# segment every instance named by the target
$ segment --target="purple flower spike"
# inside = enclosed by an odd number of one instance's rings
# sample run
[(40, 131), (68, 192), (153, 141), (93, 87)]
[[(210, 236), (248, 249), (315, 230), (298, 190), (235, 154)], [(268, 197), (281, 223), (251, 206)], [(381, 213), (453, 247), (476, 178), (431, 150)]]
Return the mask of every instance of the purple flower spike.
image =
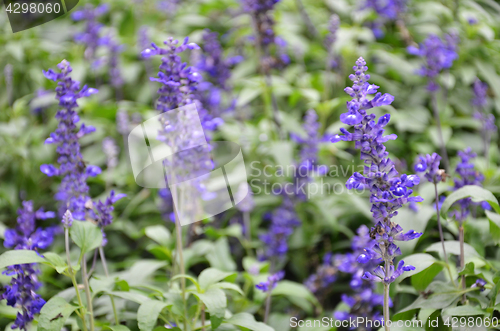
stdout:
[[(373, 240), (356, 257), (357, 263), (377, 263), (371, 270), (363, 270), (363, 279), (376, 282), (392, 283), (402, 272), (411, 270), (411, 267), (404, 267), (400, 264), (395, 270), (393, 266), (396, 256), (401, 255), (401, 250), (394, 242), (399, 241), (406, 241), (419, 238), (422, 234), (411, 230), (404, 233), (402, 227), (392, 221), (393, 217), (397, 215), (397, 210), (406, 204), (422, 201), (421, 197), (412, 196), (412, 188), (420, 182), (419, 176), (398, 173), (393, 162), (388, 156), (384, 143), (397, 138), (394, 134), (384, 136), (385, 128), (390, 121), (390, 114), (382, 115), (376, 122), (374, 114), (367, 114), (365, 110), (378, 106), (391, 104), (394, 99), (392, 95), (376, 92), (379, 87), (368, 83), (369, 75), (365, 73), (368, 69), (364, 60), (360, 57), (353, 68), (355, 74), (350, 74), (350, 79), (354, 82), (353, 87), (347, 87), (344, 91), (354, 99), (348, 103), (348, 113), (341, 114), (341, 121), (346, 124), (355, 126), (353, 134), (342, 128), (343, 136), (334, 136), (332, 141), (355, 141), (355, 147), (361, 151), (361, 158), (365, 164), (363, 174), (356, 172), (346, 182), (347, 189), (369, 189), (371, 194), (370, 199), (372, 206), (371, 211), (376, 224), (370, 231), (370, 236)], [(375, 267), (381, 262), (392, 267), (387, 270), (382, 266)], [(376, 93), (375, 97), (371, 100), (367, 100), (366, 95)], [(420, 164), (419, 170), (423, 169), (428, 166)]]

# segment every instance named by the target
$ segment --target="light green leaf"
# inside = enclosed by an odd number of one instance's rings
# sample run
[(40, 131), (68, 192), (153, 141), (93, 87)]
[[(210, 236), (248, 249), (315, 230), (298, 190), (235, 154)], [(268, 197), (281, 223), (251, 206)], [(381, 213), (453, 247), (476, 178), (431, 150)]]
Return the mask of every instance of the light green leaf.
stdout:
[(417, 309), (425, 308), (426, 309), (441, 309), (449, 307), (456, 300), (461, 296), (462, 292), (453, 287), (446, 283), (437, 281), (430, 284), (425, 295), (420, 296), (410, 305), (399, 312), (398, 314), (412, 310)]
[(10, 250), (0, 255), (0, 270), (8, 266), (21, 264), (40, 263), (46, 263), (47, 260), (40, 256), (34, 251), (30, 250)]
[(415, 267), (415, 270), (405, 272), (397, 279), (400, 281), (408, 277), (412, 276), (421, 272), (428, 268), (437, 261), (432, 255), (423, 253), (417, 253), (419, 254), (414, 254), (404, 257), (405, 264), (411, 265)]
[(102, 233), (100, 229), (95, 225), (89, 222), (85, 221), (75, 221), (70, 230), (71, 237), (77, 246), (79, 246), (82, 252), (82, 253), (86, 253), (100, 246), (102, 242)]
[(486, 215), (489, 221), (489, 224), (490, 232), (492, 236), (496, 243), (500, 243), (500, 215), (487, 210), (485, 210)]
[(267, 325), (261, 322), (256, 321), (253, 315), (252, 315), (248, 313), (239, 313), (234, 315), (230, 318), (225, 321), (225, 323), (227, 323), (242, 327), (249, 329), (253, 331), (275, 331), (274, 329)]
[(217, 288), (231, 290), (235, 291), (241, 294), (241, 295), (245, 295), (244, 294), (241, 288), (237, 285), (232, 283), (226, 282), (220, 282), (210, 286), (210, 288)]
[(161, 225), (152, 225), (154, 226), (149, 226), (145, 228), (145, 232), (146, 236), (155, 241), (159, 244), (163, 246), (168, 246), (171, 240), (171, 234), (169, 231), (165, 226)]
[(150, 300), (146, 295), (136, 292), (113, 291), (111, 292), (104, 291), (105, 293), (118, 297), (134, 302), (141, 304), (142, 304)]
[(314, 295), (304, 285), (290, 281), (285, 280), (278, 283), (275, 289), (273, 289), (271, 293), (274, 297), (274, 295), (282, 295), (286, 297), (298, 297), (302, 299), (306, 300), (318, 306), (319, 306), (319, 303)]
[(461, 199), (469, 197), (475, 202), (479, 202), (486, 201), (500, 214), (500, 207), (496, 198), (491, 192), (479, 186), (473, 185), (468, 185), (463, 187), (449, 195), (443, 203), (441, 209), (441, 214), (446, 218), (446, 213), (452, 205), (452, 204)]
[(227, 305), (227, 301), (225, 293), (220, 289), (214, 288), (210, 288), (204, 293), (192, 293), (195, 295), (204, 303), (207, 309), (211, 316), (212, 329), (215, 329), (221, 324), (225, 314), (225, 310)]
[(466, 305), (464, 306), (459, 306), (451, 308), (444, 309), (442, 313), (443, 316), (470, 316), (483, 315), (487, 315), (488, 313), (484, 311), (477, 306)]
[(199, 276), (198, 279), (199, 284), (202, 289), (205, 290), (211, 285), (216, 283), (228, 277), (237, 274), (233, 272), (226, 272), (213, 268), (209, 268), (202, 271)]
[(216, 242), (210, 250), (206, 256), (211, 266), (220, 270), (228, 271), (232, 271), (236, 270), (236, 265), (230, 252), (228, 241), (226, 237), (220, 237)]
[(168, 303), (156, 300), (149, 300), (141, 305), (138, 310), (137, 315), (138, 326), (140, 330), (147, 331), (151, 331), (155, 327), (158, 317), (162, 310), (168, 306)]
[[(473, 262), (479, 267), (484, 265), (484, 260), (479, 254), (470, 244), (464, 243), (464, 255), (466, 263)], [(447, 254), (451, 254), (459, 256), (460, 254), (460, 241), (445, 241), (445, 247)], [(429, 246), (425, 251), (430, 252), (439, 252), (440, 256), (444, 256), (441, 242), (437, 242)]]
[(70, 304), (60, 297), (55, 297), (51, 298), (42, 308), (38, 320), (38, 331), (60, 331), (63, 327), (64, 324), (67, 319), (78, 307)]
[(45, 253), (44, 252), (44, 256), (47, 261), (55, 268), (57, 272), (61, 274), (62, 273), (67, 269), (67, 265), (63, 258), (59, 255), (55, 253), (49, 252)]
[(111, 329), (113, 331), (130, 331), (130, 330), (127, 326), (121, 325), (107, 325), (106, 327), (107, 329)]

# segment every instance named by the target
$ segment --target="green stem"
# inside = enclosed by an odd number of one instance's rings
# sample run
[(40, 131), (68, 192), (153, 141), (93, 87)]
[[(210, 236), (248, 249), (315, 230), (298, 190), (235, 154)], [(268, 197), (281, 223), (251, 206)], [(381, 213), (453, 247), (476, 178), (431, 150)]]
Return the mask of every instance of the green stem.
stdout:
[(435, 202), (437, 213), (437, 220), (440, 238), (443, 250), (443, 252), (445, 260), (450, 277), (451, 280), (454, 284), (456, 286), (451, 270), (449, 266), (449, 262), (445, 247), (444, 238), (444, 236), (440, 219), (440, 214), (439, 203), (438, 201), (439, 199), (437, 187), (437, 183), (435, 182), (434, 181), (435, 195)]
[[(99, 246), (99, 252), (101, 260), (106, 277), (109, 277), (109, 274), (106, 260), (104, 252), (102, 245), (100, 248)], [(116, 325), (120, 325), (118, 315), (116, 308), (116, 306), (113, 295), (109, 294), (111, 295), (109, 295), (113, 311), (115, 322)]]
[[(179, 274), (185, 275), (185, 268), (183, 256), (182, 231), (180, 221), (175, 203), (174, 204), (175, 221), (176, 233), (176, 250), (179, 261), (178, 260), (179, 266)], [(186, 282), (184, 277), (181, 277), (180, 281), (181, 281), (182, 296), (183, 300), (184, 310), (184, 331), (188, 331), (187, 324), (188, 317), (187, 316), (187, 311), (186, 288)], [(174, 201), (177, 201), (177, 192), (175, 188), (171, 191), (174, 197)]]
[[(460, 223), (459, 228), (459, 232), (460, 252), (460, 269), (463, 270), (465, 266), (465, 262), (464, 243), (464, 230), (463, 223)], [(461, 278), (462, 289), (466, 291), (466, 288), (465, 275), (462, 275)], [(462, 299), (462, 303), (465, 304), (466, 300), (466, 295), (464, 292)]]
[(77, 282), (76, 281), (74, 270), (72, 269), (71, 265), (69, 245), (69, 228), (65, 227), (65, 247), (68, 266), (68, 273), (76, 292), (77, 299), (79, 304), (80, 316), (82, 320), (83, 331), (87, 331), (87, 328), (85, 318), (86, 313), (85, 311), (85, 307), (81, 298)]
[(83, 256), (81, 263), (82, 274), (82, 278), (84, 286), (86, 296), (87, 300), (88, 309), (90, 317), (90, 331), (94, 331), (94, 318), (93, 311), (91, 294), (88, 279), (87, 268), (86, 264), (87, 264), (84, 253)]
[(442, 159), (443, 161), (444, 167), (447, 173), (449, 173), (449, 161), (443, 136), (440, 118), (439, 113), (437, 97), (437, 93), (434, 91), (435, 92), (431, 92), (431, 102), (434, 116), (436, 123), (438, 133), (438, 137), (440, 146)]
[[(390, 320), (389, 305), (390, 299), (389, 294), (390, 284), (384, 284), (384, 305), (383, 309), (384, 321), (384, 325), (385, 331), (390, 331), (390, 328), (388, 324), (389, 318)], [(389, 266), (388, 267), (388, 262), (386, 261), (385, 265), (387, 271)]]

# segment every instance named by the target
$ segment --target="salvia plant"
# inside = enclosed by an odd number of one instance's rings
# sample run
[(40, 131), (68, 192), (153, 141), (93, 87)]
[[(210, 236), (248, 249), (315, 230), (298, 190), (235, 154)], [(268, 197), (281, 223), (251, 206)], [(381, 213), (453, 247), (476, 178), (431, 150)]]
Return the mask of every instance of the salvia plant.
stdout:
[(234, 0), (94, 1), (86, 4), (65, 0), (59, 12), (53, 2), (34, 7), (12, 4), (1, 19), (0, 66), (4, 74), (0, 80), (0, 232), (4, 247), (0, 254), (0, 328), (30, 331), (172, 331), (491, 330), (500, 329), (500, 232), (498, 118), (500, 112), (499, 7), (494, 1), (380, 0), (325, 1)]

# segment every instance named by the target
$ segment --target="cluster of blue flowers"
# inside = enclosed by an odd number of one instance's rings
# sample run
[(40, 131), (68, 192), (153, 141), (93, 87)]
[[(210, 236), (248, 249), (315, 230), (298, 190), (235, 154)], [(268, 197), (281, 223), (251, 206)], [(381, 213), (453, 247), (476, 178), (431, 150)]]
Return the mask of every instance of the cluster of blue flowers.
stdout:
[(490, 142), (491, 139), (490, 134), (497, 131), (497, 127), (495, 124), (495, 116), (487, 111), (486, 107), (488, 103), (487, 94), (488, 89), (488, 85), (478, 79), (476, 79), (473, 85), (473, 92), (474, 96), (471, 102), (475, 109), (474, 116), (481, 123), (482, 127), (481, 131), (483, 136), (484, 142), (485, 154), (487, 155)]
[[(242, 4), (243, 10), (251, 15), (255, 25), (256, 33), (255, 40), (256, 38), (257, 47), (262, 51), (260, 63), (264, 73), (268, 73), (272, 69), (280, 69), (288, 65), (290, 61), (290, 59), (285, 50), (286, 46), (286, 42), (275, 34), (274, 27), (275, 23), (270, 13), (274, 8), (274, 6), (281, 0), (242, 0)], [(275, 48), (274, 56), (272, 53), (272, 48)]]
[(446, 175), (443, 169), (439, 168), (440, 164), (441, 156), (435, 153), (431, 155), (427, 154), (426, 156), (420, 156), (418, 161), (414, 167), (415, 172), (420, 173), (425, 173), (424, 176), (429, 182), (433, 183), (437, 183), (444, 180)]
[[(39, 313), (45, 302), (41, 296), (35, 292), (42, 286), (36, 277), (39, 272), (35, 264), (10, 265), (3, 273), (12, 277), (10, 285), (5, 286), (5, 291), (0, 298), (7, 300), (7, 305), (22, 309), (18, 313), (12, 328), (18, 328), (26, 331), (28, 323), (34, 319), (34, 315)], [(56, 217), (54, 212), (45, 212), (42, 208), (34, 212), (32, 201), (25, 201), (22, 208), (18, 210), (17, 226), (13, 229), (6, 229), (5, 234), (4, 247), (14, 249), (32, 250), (37, 251), (46, 249), (52, 244), (54, 236), (59, 232), (60, 228), (56, 227), (49, 227), (45, 229), (36, 227), (36, 220), (43, 220)]]
[(335, 43), (337, 39), (337, 35), (340, 24), (340, 20), (338, 14), (333, 14), (330, 18), (328, 25), (328, 32), (326, 36), (324, 41), (324, 45), (328, 52), (327, 65), (328, 69), (334, 68), (338, 66), (339, 59), (333, 55), (333, 48)]
[(91, 165), (86, 165), (81, 154), (79, 139), (85, 135), (95, 131), (94, 127), (83, 124), (77, 125), (80, 120), (76, 110), (78, 106), (77, 99), (89, 96), (98, 92), (96, 89), (85, 86), (81, 89), (79, 82), (72, 80), (70, 74), (72, 70), (69, 62), (63, 60), (58, 66), (60, 73), (56, 73), (51, 68), (43, 74), (49, 79), (58, 82), (56, 97), (59, 101), (59, 106), (63, 107), (57, 112), (56, 117), (59, 121), (58, 128), (46, 139), (45, 144), (57, 144), (59, 169), (50, 164), (41, 165), (40, 170), (48, 176), (58, 176), (62, 177), (58, 192), (54, 198), (61, 202), (60, 211), (61, 216), (68, 208), (72, 213), (74, 218), (78, 220), (84, 220), (91, 201), (88, 195), (89, 188), (87, 184), (87, 177), (101, 174), (101, 168)]
[(331, 253), (325, 254), (322, 265), (318, 267), (317, 271), (306, 280), (305, 284), (312, 292), (317, 294), (324, 291), (335, 282), (341, 273), (350, 274), (351, 278), (349, 283), (352, 290), (352, 294), (341, 294), (342, 302), (349, 307), (349, 311), (340, 310), (335, 312), (334, 317), (338, 320), (347, 320), (362, 317), (367, 321), (381, 320), (382, 316), (377, 308), (383, 306), (383, 295), (375, 293), (375, 283), (368, 280), (363, 277), (365, 273), (374, 269), (378, 264), (373, 260), (367, 263), (361, 263), (357, 261), (358, 257), (362, 254), (364, 254), (367, 247), (373, 247), (377, 242), (370, 237), (370, 230), (367, 226), (363, 225), (357, 231), (357, 235), (353, 237), (351, 245), (352, 252), (344, 254), (338, 254), (333, 256)]
[(364, 0), (363, 8), (373, 10), (377, 15), (377, 19), (369, 24), (376, 38), (381, 38), (384, 36), (383, 27), (384, 24), (389, 21), (393, 21), (399, 18), (400, 15), (406, 11), (406, 0)]
[(413, 270), (415, 268), (409, 265), (405, 266), (402, 260), (395, 266), (394, 258), (402, 253), (395, 243), (397, 241), (406, 241), (418, 238), (422, 235), (412, 230), (404, 233), (402, 227), (390, 220), (398, 214), (397, 210), (407, 203), (424, 201), (421, 197), (412, 197), (413, 190), (409, 189), (419, 183), (419, 177), (415, 175), (399, 175), (392, 160), (388, 156), (384, 142), (398, 138), (395, 134), (384, 136), (385, 127), (389, 122), (390, 114), (383, 115), (375, 123), (375, 114), (366, 114), (366, 110), (378, 106), (391, 104), (395, 97), (388, 94), (377, 93), (372, 100), (367, 100), (367, 95), (376, 93), (379, 87), (368, 82), (370, 76), (364, 73), (368, 70), (364, 58), (359, 58), (353, 68), (356, 74), (351, 74), (350, 78), (353, 82), (353, 87), (348, 87), (344, 90), (354, 99), (347, 103), (348, 112), (341, 115), (341, 120), (344, 124), (353, 125), (355, 129), (352, 133), (341, 127), (342, 136), (336, 135), (332, 138), (332, 142), (345, 141), (355, 141), (355, 147), (361, 150), (361, 158), (365, 164), (363, 174), (355, 172), (346, 183), (347, 189), (367, 189), (371, 192), (370, 201), (372, 205), (371, 211), (376, 225), (370, 229), (370, 236), (377, 242), (371, 247), (366, 247), (365, 252), (358, 257), (358, 262), (367, 263), (372, 260), (378, 263), (385, 262), (385, 266), (379, 266), (371, 272), (366, 272), (363, 277), (372, 281), (390, 284), (405, 271)]
[(219, 116), (224, 112), (234, 109), (235, 99), (231, 100), (228, 105), (223, 103), (224, 94), (229, 94), (231, 90), (229, 83), (232, 68), (243, 59), (241, 56), (236, 56), (225, 58), (222, 47), (218, 39), (218, 33), (206, 30), (203, 36), (204, 42), (203, 49), (203, 53), (197, 65), (198, 69), (206, 74), (206, 79), (199, 85), (200, 95), (200, 99), (204, 107), (207, 108), (212, 116)]
[[(463, 151), (459, 151), (458, 154), (460, 161), (455, 168), (456, 175), (454, 179), (454, 183), (453, 190), (457, 190), (467, 185), (476, 185), (481, 186), (485, 176), (476, 170), (472, 161), (477, 156), (469, 147)], [(474, 205), (480, 205), (483, 209), (490, 210), (491, 206), (485, 201), (478, 203), (473, 202), (471, 198), (464, 198), (454, 203), (458, 208), (452, 211), (451, 214), (458, 222), (462, 223), (467, 219), (471, 212), (471, 207)]]
[(75, 21), (85, 21), (85, 32), (77, 33), (74, 38), (76, 43), (84, 44), (86, 48), (84, 53), (85, 57), (91, 64), (94, 69), (100, 67), (103, 61), (102, 59), (97, 59), (96, 56), (97, 49), (101, 46), (105, 45), (109, 40), (101, 35), (103, 25), (98, 22), (97, 18), (107, 13), (110, 7), (106, 4), (100, 5), (94, 8), (91, 4), (87, 4), (82, 10), (75, 11), (71, 14), (71, 18)]
[(457, 50), (458, 36), (454, 34), (446, 34), (443, 39), (436, 35), (430, 35), (420, 44), (418, 48), (414, 46), (409, 46), (407, 49), (408, 53), (424, 58), (424, 63), (417, 73), (422, 76), (427, 77), (429, 81), (428, 86), (428, 91), (435, 91), (439, 89), (439, 85), (436, 81), (438, 75), (442, 70), (451, 68), (452, 64), (458, 57)]
[(273, 212), (270, 218), (271, 223), (267, 233), (260, 235), (260, 240), (265, 244), (265, 250), (261, 256), (262, 261), (265, 259), (273, 261), (277, 261), (283, 258), (288, 251), (288, 243), (287, 241), (289, 237), (293, 232), (294, 228), (301, 224), (296, 213), (293, 198), (285, 193), (282, 195), (283, 199), (281, 205), (275, 210)]
[(318, 159), (319, 143), (329, 140), (329, 135), (320, 136), (318, 133), (320, 128), (320, 125), (318, 121), (318, 116), (315, 110), (311, 109), (306, 112), (304, 119), (303, 128), (306, 134), (305, 138), (292, 132), (291, 137), (295, 142), (299, 143), (301, 147), (299, 159), (294, 175), (295, 192), (293, 193), (301, 200), (306, 200), (307, 197), (303, 189), (312, 180), (311, 176), (315, 173), (321, 175), (326, 171), (327, 167), (321, 167), (318, 163)]
[(96, 19), (109, 11), (109, 5), (103, 4), (95, 7), (88, 3), (82, 10), (79, 10), (72, 13), (71, 18), (75, 21), (85, 21), (85, 32), (77, 33), (74, 38), (77, 43), (86, 45), (85, 56), (90, 63), (93, 69), (97, 69), (101, 67), (106, 60), (105, 58), (96, 58), (96, 53), (99, 47), (103, 46), (107, 48), (109, 53), (109, 57), (107, 61), (109, 67), (108, 72), (111, 85), (116, 88), (124, 85), (119, 66), (119, 54), (123, 51), (123, 46), (117, 43), (115, 39), (108, 35), (102, 36), (102, 25)]
[(280, 271), (268, 277), (267, 281), (261, 282), (256, 285), (256, 288), (264, 292), (268, 292), (270, 290), (274, 289), (277, 285), (279, 281), (283, 279), (285, 274), (284, 271)]

